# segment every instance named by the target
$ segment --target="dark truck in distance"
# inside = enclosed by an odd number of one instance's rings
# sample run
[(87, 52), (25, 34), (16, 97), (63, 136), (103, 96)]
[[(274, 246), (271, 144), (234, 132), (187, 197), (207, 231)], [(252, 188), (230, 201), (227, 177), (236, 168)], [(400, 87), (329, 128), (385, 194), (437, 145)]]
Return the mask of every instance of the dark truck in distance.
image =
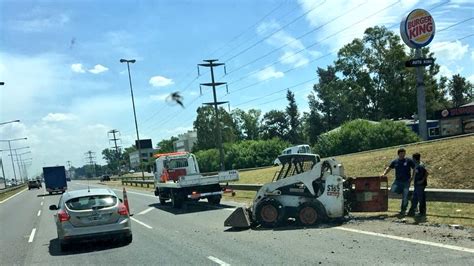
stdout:
[(67, 190), (66, 171), (64, 166), (54, 166), (50, 167), (43, 167), (43, 174), (45, 185), (46, 190), (50, 195), (54, 192), (58, 192), (63, 193)]

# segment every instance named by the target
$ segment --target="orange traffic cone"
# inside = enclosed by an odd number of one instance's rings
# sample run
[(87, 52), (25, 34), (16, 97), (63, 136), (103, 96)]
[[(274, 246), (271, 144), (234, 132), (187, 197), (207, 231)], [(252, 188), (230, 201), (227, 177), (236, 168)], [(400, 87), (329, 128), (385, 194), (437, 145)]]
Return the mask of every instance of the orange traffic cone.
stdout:
[(124, 204), (127, 209), (127, 210), (130, 215), (130, 211), (128, 199), (125, 187), (123, 189), (123, 198)]

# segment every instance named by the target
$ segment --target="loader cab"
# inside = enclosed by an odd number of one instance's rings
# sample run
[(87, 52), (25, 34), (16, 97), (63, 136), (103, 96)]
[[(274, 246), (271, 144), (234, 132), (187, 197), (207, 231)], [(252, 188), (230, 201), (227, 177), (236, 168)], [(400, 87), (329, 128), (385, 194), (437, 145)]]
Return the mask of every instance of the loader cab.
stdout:
[(277, 181), (282, 179), (309, 171), (319, 162), (321, 161), (320, 156), (316, 154), (283, 154), (278, 157), (279, 161), (281, 162), (281, 166), (280, 170), (276, 172), (273, 181)]

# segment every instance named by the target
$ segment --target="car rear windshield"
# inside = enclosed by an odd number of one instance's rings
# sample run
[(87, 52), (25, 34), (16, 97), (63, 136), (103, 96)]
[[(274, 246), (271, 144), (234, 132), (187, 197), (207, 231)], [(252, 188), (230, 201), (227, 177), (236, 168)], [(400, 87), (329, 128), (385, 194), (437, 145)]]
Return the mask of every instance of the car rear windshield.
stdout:
[(71, 210), (86, 210), (96, 208), (104, 208), (108, 207), (115, 206), (117, 202), (117, 198), (115, 196), (107, 195), (90, 195), (92, 196), (87, 196), (75, 198), (71, 199), (66, 202), (66, 206)]

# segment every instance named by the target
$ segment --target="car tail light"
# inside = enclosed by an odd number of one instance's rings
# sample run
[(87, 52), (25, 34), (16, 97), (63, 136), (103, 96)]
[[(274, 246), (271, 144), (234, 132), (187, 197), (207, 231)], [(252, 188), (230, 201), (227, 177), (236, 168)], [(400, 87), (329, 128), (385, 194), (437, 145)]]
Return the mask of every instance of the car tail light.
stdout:
[(126, 207), (123, 203), (119, 203), (118, 210), (118, 214), (124, 216), (128, 216), (129, 212), (128, 214), (128, 211)]
[(58, 218), (60, 222), (64, 222), (69, 220), (70, 219), (70, 215), (65, 211), (63, 210), (59, 210), (58, 213)]

